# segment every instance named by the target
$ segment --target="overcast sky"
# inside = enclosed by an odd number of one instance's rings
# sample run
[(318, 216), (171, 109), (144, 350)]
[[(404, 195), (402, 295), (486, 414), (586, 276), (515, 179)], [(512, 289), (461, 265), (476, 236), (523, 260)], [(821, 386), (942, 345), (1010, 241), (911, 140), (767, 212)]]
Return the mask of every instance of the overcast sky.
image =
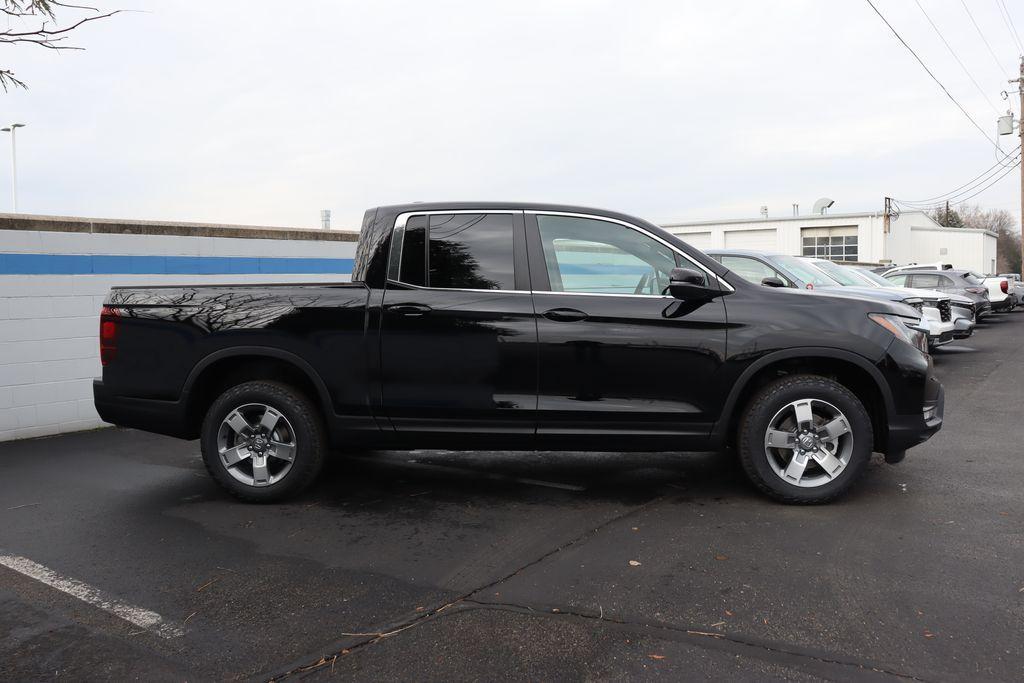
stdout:
[[(31, 87), (4, 95), (2, 119), (29, 124), (18, 132), (20, 210), (31, 213), (316, 227), (320, 208), (332, 208), (335, 228), (357, 227), (366, 206), (415, 200), (498, 199), (575, 203), (616, 209), (658, 221), (757, 216), (762, 204), (774, 215), (789, 215), (794, 201), (806, 212), (821, 195), (835, 199), (834, 212), (881, 210), (884, 195), (908, 199), (930, 198), (960, 186), (995, 163), (995, 148), (963, 116), (863, 0), (650, 1), (391, 2), (194, 0), (95, 0), (95, 5), (143, 10), (88, 25), (73, 37), (87, 51), (56, 53), (31, 46), (3, 47), (0, 61)], [(1000, 62), (991, 56), (958, 0), (919, 0), (998, 110), (1020, 54), (994, 0), (965, 0)], [(913, 0), (875, 0), (879, 8), (981, 126), (994, 138), (996, 114), (948, 52)], [(1019, 213), (1019, 177), (1015, 171), (975, 201)], [(0, 210), (9, 211), (10, 170), (0, 162)], [(1006, 1), (1018, 29), (1024, 32), (1024, 2)], [(0, 137), (0, 161), (10, 152), (8, 138)], [(1001, 143), (1008, 152), (1017, 142), (1008, 135)]]

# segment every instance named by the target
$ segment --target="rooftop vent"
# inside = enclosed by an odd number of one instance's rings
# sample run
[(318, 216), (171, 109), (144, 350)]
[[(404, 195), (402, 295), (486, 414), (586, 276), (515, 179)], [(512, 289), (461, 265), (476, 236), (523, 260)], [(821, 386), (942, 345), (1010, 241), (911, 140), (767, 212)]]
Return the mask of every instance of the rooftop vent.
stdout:
[(835, 203), (832, 199), (823, 197), (818, 199), (813, 206), (812, 213), (815, 214), (822, 215), (826, 214), (828, 208), (829, 208)]

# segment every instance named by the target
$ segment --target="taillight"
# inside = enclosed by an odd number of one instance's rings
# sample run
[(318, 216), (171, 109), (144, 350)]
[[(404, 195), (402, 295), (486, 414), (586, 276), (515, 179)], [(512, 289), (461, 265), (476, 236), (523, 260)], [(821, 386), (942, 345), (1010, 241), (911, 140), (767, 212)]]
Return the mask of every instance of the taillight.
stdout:
[(1008, 283), (1005, 279), (1000, 282), (1000, 288), (1003, 293), (1008, 293)]
[(108, 365), (116, 356), (117, 327), (120, 314), (118, 309), (105, 306), (101, 308), (100, 321), (100, 354), (101, 364), (104, 366)]
[(987, 293), (987, 289), (978, 287), (969, 287), (964, 290), (974, 294), (983, 294)]

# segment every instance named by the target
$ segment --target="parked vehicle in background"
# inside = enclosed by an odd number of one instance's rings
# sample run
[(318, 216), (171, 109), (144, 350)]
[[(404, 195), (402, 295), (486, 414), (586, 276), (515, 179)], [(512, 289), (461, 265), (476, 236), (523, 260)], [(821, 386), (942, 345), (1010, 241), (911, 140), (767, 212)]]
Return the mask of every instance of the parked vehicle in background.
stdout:
[(861, 296), (867, 298), (907, 304), (918, 310), (922, 316), (922, 328), (926, 334), (930, 348), (953, 340), (954, 327), (948, 306), (942, 311), (934, 309), (925, 314), (923, 310), (923, 301), (920, 297), (901, 293), (897, 290), (891, 290), (866, 286), (846, 285), (815, 265), (811, 259), (753, 250), (708, 250), (707, 254), (746, 279), (750, 282), (767, 286), (819, 290), (850, 296)]
[[(973, 333), (977, 322), (977, 306), (973, 300), (965, 296), (954, 293), (947, 293), (950, 300), (951, 319), (954, 324), (954, 339), (962, 339), (970, 337)], [(866, 286), (872, 286), (888, 288), (898, 288), (894, 283), (879, 275), (870, 268), (855, 266), (841, 266), (858, 276)], [(943, 293), (934, 290), (912, 289), (899, 287), (902, 291), (919, 292), (925, 299), (929, 295), (942, 295)]]
[[(911, 299), (920, 299), (921, 303), (915, 305), (922, 313), (922, 322), (928, 331), (929, 348), (933, 348), (952, 342), (955, 337), (956, 327), (953, 321), (951, 302), (949, 297), (936, 291), (891, 287), (885, 289), (886, 293), (903, 296), (905, 301)], [(873, 282), (865, 282), (852, 268), (824, 259), (803, 257), (814, 265), (825, 272), (844, 287), (870, 288), (874, 290), (881, 289)]]
[(991, 302), (989, 298), (989, 291), (981, 279), (975, 276), (971, 271), (954, 269), (928, 271), (906, 270), (883, 276), (896, 286), (917, 289), (926, 289), (939, 291), (945, 293), (955, 293), (968, 298), (974, 302), (976, 309), (976, 319), (980, 320), (991, 313)]
[(1010, 293), (1016, 298), (1016, 306), (1024, 305), (1024, 282), (1022, 282), (1020, 274), (1013, 273), (1005, 274), (999, 274), (997, 277), (1006, 278), (1009, 284)]
[(646, 451), (708, 451), (733, 446), (748, 477), (762, 492), (788, 503), (825, 503), (846, 492), (866, 468), (874, 450), (894, 463), (941, 428), (944, 402), (916, 309), (898, 302), (841, 295), (838, 286), (822, 293), (756, 286), (665, 230), (629, 215), (571, 206), (487, 202), (410, 204), (373, 208), (365, 214), (350, 282), (114, 288), (101, 312), (100, 345), (103, 376), (93, 384), (96, 408), (107, 422), (190, 439), (199, 438), (206, 467), (217, 482), (244, 501), (271, 501), (295, 494), (315, 479), (329, 450), (358, 448)]
[(1005, 278), (997, 276), (992, 276), (986, 277), (974, 274), (977, 277), (981, 278), (989, 293), (989, 297), (992, 305), (992, 310), (996, 312), (1006, 312), (1011, 310), (1017, 306), (1017, 298), (1015, 293), (1013, 293), (1009, 287), (1009, 281)]
[(937, 262), (936, 263), (922, 264), (913, 263), (900, 266), (891, 266), (883, 267), (882, 273), (886, 274), (909, 271), (922, 270), (920, 271), (943, 270), (949, 270), (953, 269), (953, 264)]

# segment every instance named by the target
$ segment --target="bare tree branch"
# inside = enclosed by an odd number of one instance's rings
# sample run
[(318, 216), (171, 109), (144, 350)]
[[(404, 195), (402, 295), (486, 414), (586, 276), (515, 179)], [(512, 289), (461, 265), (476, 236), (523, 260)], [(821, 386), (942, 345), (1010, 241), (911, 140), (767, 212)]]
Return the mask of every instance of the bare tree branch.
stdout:
[[(30, 44), (53, 50), (83, 50), (84, 48), (63, 43), (69, 38), (69, 34), (85, 24), (110, 17), (125, 10), (115, 10), (101, 13), (98, 8), (62, 2), (58, 0), (0, 0), (0, 16), (6, 15), (9, 23), (13, 19), (23, 23), (36, 23), (25, 28), (8, 29), (0, 32), (0, 43), (15, 44)], [(11, 87), (27, 89), (27, 84), (15, 77), (12, 69), (0, 69), (0, 84), (6, 93)], [(93, 12), (91, 16), (80, 17), (64, 27), (60, 27), (56, 14), (58, 9), (63, 10)]]

